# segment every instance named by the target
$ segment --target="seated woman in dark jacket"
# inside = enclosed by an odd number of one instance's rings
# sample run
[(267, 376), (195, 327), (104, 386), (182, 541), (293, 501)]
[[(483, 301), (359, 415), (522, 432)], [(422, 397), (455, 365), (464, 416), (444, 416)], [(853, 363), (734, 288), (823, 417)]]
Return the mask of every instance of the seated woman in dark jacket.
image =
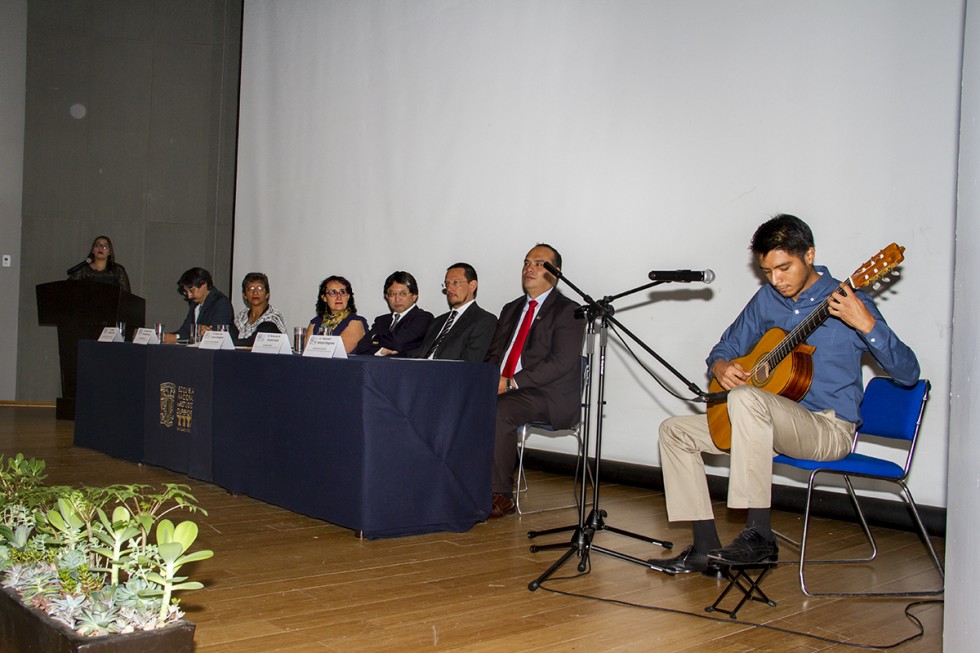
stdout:
[(317, 316), (311, 320), (306, 332), (306, 342), (313, 335), (335, 335), (341, 337), (347, 353), (351, 353), (358, 342), (365, 335), (367, 328), (367, 321), (356, 314), (356, 307), (351, 284), (345, 277), (333, 275), (323, 280), (320, 285), (316, 307)]
[(234, 323), (239, 335), (235, 342), (236, 346), (252, 347), (256, 336), (258, 332), (287, 334), (284, 318), (281, 313), (272, 307), (269, 302), (271, 290), (267, 276), (259, 272), (250, 272), (244, 278), (242, 284), (242, 295), (246, 308), (236, 315)]

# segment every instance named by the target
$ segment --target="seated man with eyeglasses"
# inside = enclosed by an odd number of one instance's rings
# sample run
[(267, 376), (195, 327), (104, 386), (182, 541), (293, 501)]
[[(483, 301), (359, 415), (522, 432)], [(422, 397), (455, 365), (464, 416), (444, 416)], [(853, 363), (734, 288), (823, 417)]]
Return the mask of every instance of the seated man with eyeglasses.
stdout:
[(471, 264), (460, 262), (452, 265), (446, 271), (443, 289), (450, 311), (439, 316), (432, 322), (416, 355), (418, 358), (460, 360), (483, 363), (497, 324), (496, 316), (478, 306), (475, 300), (478, 287), (477, 273)]
[(170, 344), (190, 340), (194, 342), (213, 327), (226, 325), (233, 340), (239, 336), (234, 323), (235, 314), (230, 300), (215, 287), (210, 272), (200, 267), (195, 267), (184, 272), (177, 283), (177, 291), (185, 298), (189, 305), (187, 316), (177, 332), (165, 334), (162, 342)]
[(410, 273), (403, 271), (396, 271), (387, 277), (384, 286), (384, 296), (391, 312), (376, 317), (371, 328), (355, 347), (353, 353), (359, 355), (413, 357), (419, 348), (433, 319), (433, 315), (417, 306), (418, 290), (416, 279)]

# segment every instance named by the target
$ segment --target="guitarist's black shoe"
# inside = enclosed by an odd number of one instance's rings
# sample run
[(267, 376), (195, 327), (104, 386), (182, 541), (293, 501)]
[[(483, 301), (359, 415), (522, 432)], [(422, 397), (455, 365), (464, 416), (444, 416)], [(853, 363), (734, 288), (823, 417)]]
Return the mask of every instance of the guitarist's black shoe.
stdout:
[(706, 555), (696, 551), (694, 545), (689, 545), (676, 557), (665, 559), (650, 559), (648, 562), (653, 570), (663, 571), (671, 575), (699, 572), (705, 576), (714, 577), (721, 577), (721, 571), (714, 562), (710, 561)]
[(767, 539), (752, 528), (746, 528), (733, 542), (723, 548), (710, 551), (707, 555), (707, 559), (716, 563), (747, 564), (774, 562), (778, 561), (778, 546), (774, 536), (772, 540)]

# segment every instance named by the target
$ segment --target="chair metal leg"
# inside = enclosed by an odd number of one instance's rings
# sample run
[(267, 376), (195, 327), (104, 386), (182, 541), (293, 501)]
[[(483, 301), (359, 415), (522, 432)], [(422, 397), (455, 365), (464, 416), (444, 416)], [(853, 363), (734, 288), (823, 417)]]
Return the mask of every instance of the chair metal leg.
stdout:
[[(871, 554), (864, 558), (806, 560), (806, 552), (814, 479), (821, 470), (812, 472), (808, 488), (803, 530), (800, 547), (799, 575), (801, 590), (805, 595), (813, 597), (909, 597), (941, 594), (944, 590), (944, 581), (939, 589), (918, 591), (872, 592), (814, 592), (808, 587), (805, 576), (805, 564), (846, 564), (865, 563), (873, 561), (877, 555), (877, 545), (848, 475), (842, 474), (860, 523), (871, 548)], [(902, 487), (905, 500), (911, 509), (918, 528), (940, 576), (944, 580), (942, 565), (920, 517), (911, 494), (903, 481), (897, 479), (894, 481)]]
[[(843, 564), (848, 563), (855, 564), (859, 563), (870, 562), (876, 559), (878, 551), (877, 544), (869, 525), (868, 524), (850, 479), (848, 475), (841, 474), (845, 483), (851, 503), (870, 548), (870, 554), (864, 557), (852, 558), (826, 559), (816, 559), (806, 560), (811, 564)], [(812, 486), (819, 471), (815, 471), (811, 477), (811, 489), (807, 493), (812, 492)], [(801, 554), (801, 565), (803, 559)]]
[(519, 428), (519, 445), (518, 466), (515, 499), (516, 512), (520, 515), (524, 514), (521, 507), (521, 494), (527, 492), (527, 483), (526, 474), (524, 470), (524, 457), (528, 427), (526, 425)]
[[(572, 487), (573, 499), (573, 504), (552, 506), (536, 510), (524, 510), (521, 505), (521, 495), (528, 491), (527, 475), (524, 469), (524, 457), (527, 438), (531, 427), (523, 426), (518, 429), (518, 466), (515, 497), (515, 507), (519, 515), (532, 514), (554, 510), (578, 507), (579, 494), (576, 490), (579, 480), (580, 468), (584, 467), (590, 480), (593, 476), (585, 458), (584, 443), (580, 435), (576, 432), (572, 433), (577, 441), (577, 458)], [(586, 474), (581, 476), (584, 480)]]
[[(945, 580), (945, 575), (943, 565), (939, 559), (929, 535), (925, 528), (909, 489), (903, 481), (899, 482), (903, 490), (918, 528), (935, 566), (943, 581)], [(939, 590), (931, 593), (941, 593), (944, 587), (944, 581), (942, 586)]]

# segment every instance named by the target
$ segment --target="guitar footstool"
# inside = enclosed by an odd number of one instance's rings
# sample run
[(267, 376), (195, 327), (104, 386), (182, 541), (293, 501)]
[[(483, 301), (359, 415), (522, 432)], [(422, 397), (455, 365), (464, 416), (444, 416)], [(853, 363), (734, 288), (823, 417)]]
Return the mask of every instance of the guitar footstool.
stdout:
[[(737, 613), (747, 601), (751, 600), (765, 603), (771, 607), (775, 607), (777, 603), (770, 599), (761, 589), (761, 584), (771, 570), (776, 566), (776, 562), (748, 563), (719, 563), (719, 568), (724, 576), (728, 580), (728, 584), (712, 605), (705, 608), (706, 613), (719, 612), (727, 615), (732, 619), (737, 619)], [(733, 589), (738, 589), (742, 596), (735, 606), (730, 610), (718, 607)]]

